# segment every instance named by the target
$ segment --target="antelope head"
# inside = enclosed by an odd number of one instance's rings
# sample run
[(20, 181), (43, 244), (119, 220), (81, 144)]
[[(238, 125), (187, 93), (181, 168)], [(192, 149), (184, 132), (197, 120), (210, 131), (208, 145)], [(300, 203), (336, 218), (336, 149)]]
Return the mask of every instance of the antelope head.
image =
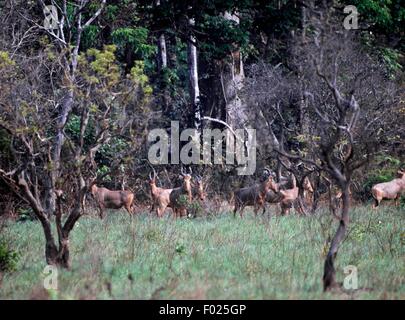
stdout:
[(206, 197), (204, 190), (204, 186), (202, 177), (199, 175), (197, 175), (196, 178), (196, 184), (197, 194), (200, 200), (203, 201), (205, 200), (205, 195)]
[(183, 185), (184, 189), (191, 193), (191, 184), (192, 170), (190, 167), (189, 172), (190, 173), (186, 173), (183, 168), (182, 166), (181, 168), (181, 177), (183, 180)]
[(152, 185), (156, 185), (156, 181), (157, 175), (155, 170), (152, 166), (153, 172), (153, 176), (152, 178), (152, 173), (149, 173), (149, 184)]
[(279, 189), (279, 187), (275, 180), (275, 173), (271, 171), (266, 167), (263, 172), (264, 181), (266, 189), (268, 190), (270, 189), (277, 193), (278, 193)]

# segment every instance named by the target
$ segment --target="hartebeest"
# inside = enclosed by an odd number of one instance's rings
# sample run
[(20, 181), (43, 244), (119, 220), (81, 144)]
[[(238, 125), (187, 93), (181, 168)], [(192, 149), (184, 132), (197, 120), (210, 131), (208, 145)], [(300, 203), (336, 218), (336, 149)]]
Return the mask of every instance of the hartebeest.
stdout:
[[(287, 182), (282, 182), (278, 184), (279, 193), (274, 192), (273, 190), (269, 190), (266, 195), (265, 201), (271, 204), (275, 204), (280, 203), (281, 207), (281, 212), (283, 215), (287, 213), (294, 203), (298, 197), (299, 193), (299, 189), (296, 184), (296, 180), (293, 175), (292, 182), (292, 189), (281, 189)], [(304, 198), (307, 198), (307, 194), (314, 192), (312, 185), (307, 177), (304, 178), (303, 184)], [(263, 215), (265, 212), (265, 207), (263, 207)]]
[(264, 208), (265, 198), (268, 191), (272, 190), (277, 193), (278, 191), (278, 184), (274, 180), (273, 175), (266, 169), (265, 171), (268, 177), (264, 177), (263, 181), (252, 186), (239, 189), (234, 192), (234, 217), (236, 216), (236, 212), (240, 209), (240, 214), (242, 218), (243, 211), (246, 206), (254, 206), (254, 212), (257, 216), (257, 212), (260, 208)]
[[(275, 204), (280, 203), (283, 197), (279, 192), (275, 192), (274, 190), (270, 189), (266, 194), (265, 199), (265, 203), (263, 206), (263, 210), (262, 214), (264, 214), (266, 209), (266, 205), (265, 207), (266, 202), (271, 204)], [(281, 182), (277, 183), (277, 189), (279, 190), (285, 186), (289, 181), (284, 177), (280, 176), (280, 181)]]
[(292, 206), (294, 202), (298, 197), (299, 193), (299, 189), (297, 186), (296, 179), (293, 173), (292, 176), (292, 183), (293, 185), (291, 189), (281, 190), (278, 192), (281, 194), (282, 198), (280, 202), (281, 208), (281, 214), (284, 215), (288, 214), (290, 209)]
[(394, 179), (390, 182), (380, 183), (373, 186), (371, 192), (375, 202), (373, 206), (375, 209), (383, 199), (394, 199), (396, 205), (398, 205), (401, 194), (405, 189), (405, 172), (401, 171), (398, 171), (399, 178)]
[(186, 216), (187, 208), (186, 209), (187, 202), (191, 204), (192, 198), (192, 194), (191, 179), (192, 171), (190, 167), (190, 174), (185, 173), (182, 167), (181, 171), (181, 175), (183, 182), (181, 187), (174, 188), (171, 192), (169, 197), (170, 201), (170, 206), (173, 211), (174, 217)]
[(304, 178), (303, 185), (303, 198), (306, 200), (308, 200), (309, 196), (309, 194), (313, 194), (314, 192), (314, 190), (310, 181), (308, 177), (307, 176)]
[(152, 202), (151, 211), (150, 209), (151, 213), (155, 207), (158, 218), (162, 216), (167, 206), (169, 206), (170, 201), (169, 197), (172, 190), (173, 189), (169, 189), (161, 188), (156, 186), (156, 181), (157, 175), (154, 169), (153, 170), (154, 176), (152, 177), (150, 173), (149, 176), (149, 182), (151, 194)]
[(206, 195), (204, 189), (204, 185), (203, 180), (201, 176), (197, 175), (195, 181), (196, 179), (196, 184), (192, 186), (192, 195), (193, 199), (199, 199), (200, 201), (204, 201)]
[(115, 209), (119, 209), (123, 207), (127, 210), (130, 215), (132, 212), (132, 206), (134, 202), (134, 195), (132, 192), (124, 190), (117, 191), (113, 191), (103, 187), (99, 188), (95, 183), (91, 187), (91, 193), (96, 200), (99, 207), (100, 213), (100, 218), (104, 217), (104, 208)]

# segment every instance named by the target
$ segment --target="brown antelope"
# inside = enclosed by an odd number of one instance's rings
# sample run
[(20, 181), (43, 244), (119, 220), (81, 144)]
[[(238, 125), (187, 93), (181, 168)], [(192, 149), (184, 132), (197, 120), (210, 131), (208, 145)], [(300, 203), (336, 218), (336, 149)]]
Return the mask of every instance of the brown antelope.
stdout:
[[(269, 190), (266, 195), (265, 200), (265, 202), (267, 202), (271, 204), (275, 204), (280, 203), (283, 198), (283, 196), (278, 192), (272, 191), (274, 190)], [(266, 208), (267, 207), (263, 206), (263, 215), (265, 212)]]
[(154, 174), (153, 178), (149, 173), (149, 182), (151, 194), (152, 201), (152, 205), (150, 211), (151, 213), (155, 207), (156, 209), (156, 213), (158, 217), (162, 216), (166, 207), (168, 206), (170, 202), (169, 197), (172, 190), (173, 189), (167, 189), (161, 188), (156, 186), (156, 181), (157, 175), (154, 169), (153, 170)]
[[(277, 193), (272, 190), (270, 190), (267, 192), (265, 200), (269, 203), (274, 204), (280, 203), (281, 209), (281, 214), (283, 215), (288, 214), (290, 209), (298, 197), (299, 193), (299, 189), (296, 184), (296, 179), (294, 175), (292, 175), (292, 183), (293, 185), (291, 189), (280, 190)], [(303, 182), (304, 196), (305, 198), (305, 192), (309, 192), (313, 193), (313, 189), (311, 184), (308, 178), (306, 177)], [(279, 189), (287, 183), (279, 183), (278, 186)], [(263, 215), (265, 212), (265, 206), (263, 209)]]
[(171, 193), (174, 189), (166, 189), (160, 188), (162, 189), (158, 197), (154, 206), (155, 208), (156, 206), (156, 212), (158, 217), (162, 217), (167, 207), (171, 207), (170, 201), (170, 197)]
[(308, 194), (313, 194), (314, 192), (314, 190), (310, 181), (307, 175), (304, 179), (303, 184), (303, 197), (306, 201), (308, 200), (310, 195)]
[(174, 188), (170, 193), (169, 198), (170, 202), (169, 203), (173, 211), (174, 217), (186, 216), (187, 212), (185, 200), (191, 204), (192, 198), (191, 176), (192, 172), (191, 167), (189, 174), (185, 173), (182, 167), (181, 172), (181, 176), (183, 180), (183, 183), (181, 187)]
[[(265, 202), (272, 204), (275, 204), (280, 203), (283, 197), (279, 192), (275, 192), (275, 191), (271, 189), (266, 193)], [(288, 179), (285, 179), (287, 178), (281, 176), (280, 178), (280, 182), (276, 184), (279, 191), (284, 185), (288, 183)], [(262, 214), (264, 214), (266, 209), (266, 207), (264, 204)]]
[(104, 209), (106, 208), (115, 209), (119, 209), (123, 207), (127, 210), (130, 215), (132, 212), (132, 208), (131, 208), (134, 203), (134, 195), (132, 192), (123, 190), (117, 191), (113, 191), (103, 187), (99, 188), (95, 183), (91, 187), (91, 193), (96, 200), (98, 204), (100, 211), (100, 218), (104, 218)]
[(394, 199), (396, 205), (398, 205), (401, 194), (405, 189), (405, 172), (401, 171), (398, 171), (399, 178), (394, 179), (390, 182), (380, 183), (373, 186), (371, 192), (375, 202), (372, 208), (376, 209), (377, 207), (383, 199)]
[(281, 214), (284, 215), (288, 214), (290, 209), (292, 206), (294, 201), (298, 198), (299, 192), (299, 188), (297, 187), (296, 180), (296, 179), (293, 173), (292, 176), (292, 180), (293, 186), (291, 189), (281, 190), (278, 192), (281, 194), (282, 198), (280, 202), (281, 208)]
[(252, 186), (239, 189), (234, 192), (234, 217), (236, 216), (236, 212), (240, 209), (240, 215), (242, 218), (243, 211), (246, 206), (254, 206), (254, 212), (257, 216), (257, 212), (260, 208), (264, 208), (265, 199), (266, 195), (269, 190), (273, 190), (274, 192), (278, 193), (278, 184), (274, 180), (273, 175), (266, 169), (265, 171), (268, 175), (263, 181)]
[(200, 200), (200, 201), (204, 201), (206, 196), (205, 192), (204, 191), (204, 185), (203, 180), (201, 176), (197, 175), (196, 178), (196, 185), (192, 186), (192, 195), (193, 199), (196, 198)]

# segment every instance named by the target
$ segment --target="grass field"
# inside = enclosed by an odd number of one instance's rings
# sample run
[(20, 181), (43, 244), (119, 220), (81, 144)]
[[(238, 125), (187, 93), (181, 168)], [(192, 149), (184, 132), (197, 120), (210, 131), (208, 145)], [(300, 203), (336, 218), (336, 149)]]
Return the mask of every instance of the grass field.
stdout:
[(52, 298), (57, 299), (294, 299), (405, 299), (404, 279), (405, 275), (405, 235), (404, 212), (393, 207), (386, 207), (376, 212), (369, 207), (359, 207), (351, 211), (351, 227), (337, 258), (337, 278), (341, 283), (345, 276), (342, 268), (351, 264), (358, 268), (358, 281), (360, 289), (349, 293), (322, 293), (322, 281), (323, 261), (326, 248), (326, 239), (334, 234), (337, 224), (326, 212), (310, 217), (287, 216), (255, 217), (247, 211), (243, 219), (224, 213), (209, 217), (175, 220), (169, 217), (161, 219), (142, 214), (132, 218), (122, 211), (110, 211), (104, 221), (87, 215), (80, 219), (71, 236), (72, 271), (59, 271), (58, 292), (43, 290), (45, 260), (43, 234), (39, 222), (10, 222), (3, 231), (3, 235), (21, 255), (15, 272), (5, 274), (0, 290), (0, 299)]

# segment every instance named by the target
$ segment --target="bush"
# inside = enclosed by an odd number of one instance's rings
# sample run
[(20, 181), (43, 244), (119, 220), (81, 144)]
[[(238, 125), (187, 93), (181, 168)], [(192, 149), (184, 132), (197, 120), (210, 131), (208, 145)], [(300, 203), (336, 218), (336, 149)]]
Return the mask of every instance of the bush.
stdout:
[(197, 201), (193, 201), (192, 203), (188, 204), (187, 209), (189, 217), (193, 217), (194, 218), (200, 216), (202, 216), (204, 212), (204, 209), (201, 204)]
[(33, 208), (26, 207), (28, 208), (20, 208), (16, 211), (18, 212), (18, 217), (17, 221), (20, 222), (28, 221), (32, 221), (37, 219), (32, 209)]
[(8, 243), (4, 240), (0, 240), (0, 272), (12, 272), (16, 270), (17, 265), (19, 258), (19, 254), (15, 251), (9, 248), (9, 247)]

